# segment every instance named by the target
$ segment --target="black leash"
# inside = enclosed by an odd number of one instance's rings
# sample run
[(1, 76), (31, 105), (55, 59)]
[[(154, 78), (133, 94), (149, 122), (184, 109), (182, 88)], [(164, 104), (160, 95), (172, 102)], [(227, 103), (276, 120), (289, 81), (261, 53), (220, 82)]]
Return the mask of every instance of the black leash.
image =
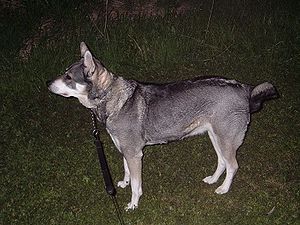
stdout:
[(92, 133), (94, 137), (94, 141), (98, 155), (98, 157), (105, 185), (106, 192), (109, 194), (113, 202), (116, 212), (119, 221), (121, 225), (125, 224), (123, 220), (119, 206), (115, 194), (116, 196), (116, 190), (114, 186), (106, 159), (103, 148), (100, 138), (100, 132), (97, 126), (96, 116), (94, 112), (91, 110), (92, 121), (93, 127)]

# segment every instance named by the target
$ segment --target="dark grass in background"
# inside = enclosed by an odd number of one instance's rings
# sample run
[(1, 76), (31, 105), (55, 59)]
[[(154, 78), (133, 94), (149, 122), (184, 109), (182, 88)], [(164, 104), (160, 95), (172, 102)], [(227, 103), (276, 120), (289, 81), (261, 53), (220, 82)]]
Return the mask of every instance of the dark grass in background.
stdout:
[[(126, 224), (299, 224), (299, 108), (300, 86), (299, 50), (300, 42), (299, 3), (290, 1), (236, 1), (215, 1), (212, 8), (212, 1), (186, 1), (190, 7), (183, 15), (176, 16), (173, 9), (183, 1), (159, 1), (154, 6), (164, 10), (164, 16), (130, 16), (122, 15), (115, 19), (105, 19), (105, 1), (14, 1), (16, 6), (7, 5), (7, 1), (2, 1), (0, 44), (1, 48), (0, 72), (1, 130), (1, 195), (0, 224), (117, 224), (112, 203), (105, 192), (92, 140), (89, 112), (74, 99), (67, 99), (50, 94), (44, 82), (63, 72), (68, 65), (79, 59), (79, 43), (84, 40), (94, 53), (111, 71), (128, 79), (156, 82), (162, 82), (190, 78), (200, 75), (218, 75), (253, 84), (269, 80), (278, 88), (281, 98), (267, 103), (262, 111), (252, 116), (253, 121), (245, 140), (238, 153), (239, 170), (228, 194), (220, 196), (213, 193), (223, 180), (223, 176), (216, 185), (203, 184), (202, 179), (214, 172), (217, 160), (213, 148), (206, 135), (164, 145), (146, 147), (143, 168), (144, 194), (136, 211), (123, 214)], [(115, 183), (123, 177), (122, 158), (103, 129), (101, 136)], [(131, 191), (127, 189), (118, 191), (118, 199), (122, 208), (129, 202)], [(123, 1), (125, 9), (129, 12), (137, 8), (131, 1)], [(139, 1), (142, 6), (147, 1)], [(98, 11), (97, 18), (92, 17)]]

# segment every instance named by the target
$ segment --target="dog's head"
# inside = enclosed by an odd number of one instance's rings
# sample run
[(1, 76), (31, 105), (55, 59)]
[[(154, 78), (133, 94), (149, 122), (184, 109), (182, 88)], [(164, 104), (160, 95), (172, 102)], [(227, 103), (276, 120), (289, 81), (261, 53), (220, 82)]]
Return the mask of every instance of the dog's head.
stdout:
[(102, 64), (96, 59), (92, 55), (85, 43), (81, 42), (80, 46), (81, 56), (81, 60), (73, 64), (67, 68), (64, 74), (51, 81), (47, 81), (47, 85), (49, 90), (53, 93), (66, 97), (74, 97), (78, 98), (80, 102), (86, 106), (86, 107), (91, 108), (91, 102), (102, 97), (102, 93), (106, 90), (109, 85), (112, 78), (112, 74), (108, 72)]

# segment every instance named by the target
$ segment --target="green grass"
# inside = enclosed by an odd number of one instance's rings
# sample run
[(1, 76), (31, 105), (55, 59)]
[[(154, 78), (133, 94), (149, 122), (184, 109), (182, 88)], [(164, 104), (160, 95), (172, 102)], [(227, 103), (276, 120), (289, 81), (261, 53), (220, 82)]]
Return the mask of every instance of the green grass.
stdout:
[[(299, 224), (300, 181), (299, 133), (300, 63), (300, 21), (297, 15), (299, 3), (285, 4), (279, 1), (256, 1), (252, 4), (237, 0), (227, 5), (216, 0), (209, 28), (206, 34), (210, 5), (210, 1), (181, 17), (167, 15), (163, 18), (136, 18), (132, 20), (125, 18), (115, 21), (109, 20), (106, 34), (104, 30), (104, 18), (94, 24), (88, 18), (93, 0), (87, 4), (77, 3), (73, 5), (64, 1), (38, 1), (27, 1), (23, 8), (15, 10), (6, 10), (2, 15), (0, 39), (1, 46), (0, 61), (1, 80), (0, 84), (1, 178), (0, 182), (1, 192), (0, 224), (118, 224), (112, 203), (104, 190), (96, 154), (90, 133), (91, 125), (89, 112), (74, 99), (67, 99), (50, 94), (44, 82), (63, 72), (68, 65), (79, 59), (79, 43), (83, 40), (89, 45), (92, 51), (111, 71), (128, 79), (159, 82), (190, 78), (200, 75), (219, 75), (254, 84), (269, 80), (278, 88), (281, 98), (267, 103), (262, 111), (252, 116), (252, 122), (244, 143), (238, 153), (239, 169), (229, 193), (222, 196), (214, 194), (214, 190), (222, 181), (224, 177), (215, 185), (204, 184), (201, 180), (215, 170), (216, 156), (207, 136), (190, 138), (179, 142), (145, 148), (143, 175), (143, 194), (137, 211), (122, 213), (127, 224)], [(53, 28), (41, 37), (27, 61), (23, 62), (17, 56), (27, 38), (35, 35), (40, 25), (41, 17), (54, 19)], [(109, 137), (102, 128), (101, 136), (115, 183), (123, 177), (122, 157), (117, 151)], [(130, 188), (118, 191), (117, 198), (122, 209), (130, 201)], [(161, 1), (166, 8), (173, 1)], [(274, 208), (273, 214), (266, 215)]]

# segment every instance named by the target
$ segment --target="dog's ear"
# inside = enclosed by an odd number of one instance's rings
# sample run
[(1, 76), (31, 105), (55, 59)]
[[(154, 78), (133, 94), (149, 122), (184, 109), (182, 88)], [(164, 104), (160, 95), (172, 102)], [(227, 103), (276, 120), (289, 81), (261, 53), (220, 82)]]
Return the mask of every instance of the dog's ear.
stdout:
[(93, 57), (90, 51), (86, 51), (83, 57), (84, 59), (83, 58), (83, 63), (86, 69), (87, 74), (90, 76), (92, 76), (96, 68), (95, 61), (94, 63)]
[(89, 76), (92, 76), (96, 68), (96, 66), (92, 55), (87, 46), (83, 41), (80, 45), (81, 57), (83, 57), (83, 63), (86, 69), (85, 70)]
[(81, 57), (84, 57), (84, 55), (88, 50), (89, 52), (89, 50), (86, 44), (84, 43), (86, 42), (82, 42), (81, 41), (80, 46)]

